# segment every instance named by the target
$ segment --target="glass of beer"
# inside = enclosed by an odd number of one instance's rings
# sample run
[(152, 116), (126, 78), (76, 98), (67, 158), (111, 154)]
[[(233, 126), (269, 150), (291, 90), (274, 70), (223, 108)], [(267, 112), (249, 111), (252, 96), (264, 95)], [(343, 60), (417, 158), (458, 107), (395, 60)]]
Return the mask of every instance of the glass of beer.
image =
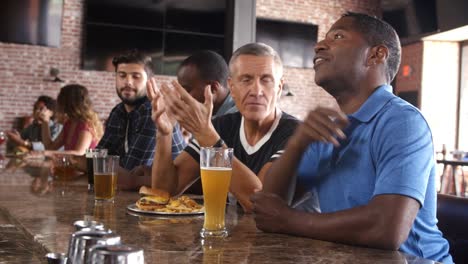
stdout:
[(53, 159), (54, 173), (56, 180), (60, 180), (65, 181), (73, 179), (75, 175), (75, 170), (71, 162), (71, 155), (63, 154), (54, 155), (56, 156)]
[(88, 190), (92, 191), (94, 188), (94, 176), (93, 161), (93, 157), (96, 156), (107, 156), (107, 149), (86, 149), (85, 155), (86, 159), (86, 171), (88, 178)]
[(113, 201), (115, 195), (117, 183), (117, 178), (116, 171), (118, 167), (119, 163), (119, 156), (111, 155), (93, 155), (94, 186), (95, 200), (109, 201)]
[(232, 173), (233, 148), (215, 148), (211, 147), (207, 148), (202, 147), (200, 151), (200, 164), (202, 185), (205, 211), (204, 224), (200, 234), (202, 238), (215, 237), (225, 237), (228, 235), (228, 231), (225, 226), (225, 213), (227, 197)]

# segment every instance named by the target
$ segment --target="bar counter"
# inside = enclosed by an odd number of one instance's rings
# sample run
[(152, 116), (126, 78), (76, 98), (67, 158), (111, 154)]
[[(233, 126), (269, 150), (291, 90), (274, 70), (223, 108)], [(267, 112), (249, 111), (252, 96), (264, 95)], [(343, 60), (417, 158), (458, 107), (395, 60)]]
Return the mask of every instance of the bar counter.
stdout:
[(138, 199), (138, 193), (132, 192), (118, 191), (115, 201), (95, 203), (93, 194), (88, 192), (84, 176), (60, 181), (49, 175), (47, 166), (17, 168), (23, 163), (19, 160), (3, 160), (0, 175), (0, 263), (47, 263), (43, 257), (48, 252), (67, 252), (70, 235), (74, 232), (73, 222), (82, 219), (92, 219), (103, 222), (105, 226), (120, 235), (123, 243), (144, 248), (145, 263), (297, 263), (415, 263), (422, 264), (435, 262), (397, 252), (350, 246), (311, 239), (278, 234), (264, 233), (256, 229), (253, 217), (242, 213), (236, 206), (228, 205), (226, 218), (230, 236), (223, 240), (212, 240), (202, 241), (198, 234), (203, 224), (203, 216), (192, 216), (180, 217), (141, 215), (128, 212), (127, 207)]

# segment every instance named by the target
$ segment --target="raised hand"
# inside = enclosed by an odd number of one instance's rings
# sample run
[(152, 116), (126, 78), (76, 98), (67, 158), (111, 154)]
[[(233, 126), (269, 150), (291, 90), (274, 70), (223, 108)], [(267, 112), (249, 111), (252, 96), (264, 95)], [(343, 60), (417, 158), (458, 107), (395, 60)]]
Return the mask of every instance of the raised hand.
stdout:
[(161, 91), (165, 98), (168, 109), (181, 126), (194, 135), (194, 137), (198, 139), (204, 133), (212, 127), (211, 120), (213, 107), (212, 96), (210, 86), (207, 86), (205, 90), (205, 101), (203, 104), (194, 99), (177, 81), (173, 81), (172, 84), (175, 89), (171, 89), (168, 85), (164, 84), (162, 86)]
[(310, 111), (302, 124), (297, 129), (296, 134), (301, 144), (308, 144), (316, 141), (329, 142), (336, 146), (340, 146), (337, 138), (345, 139), (346, 137), (343, 130), (349, 123), (347, 116), (341, 111), (329, 108), (318, 107), (314, 110)]
[(39, 120), (47, 124), (48, 124), (50, 120), (53, 115), (53, 112), (47, 108), (45, 107), (40, 110), (39, 109), (38, 118)]
[(12, 131), (7, 131), (5, 132), (8, 138), (12, 141), (19, 145), (21, 144), (23, 140), (22, 139), (20, 133), (16, 130), (10, 130)]
[(154, 78), (150, 78), (147, 83), (147, 96), (151, 102), (152, 110), (152, 119), (157, 127), (159, 133), (163, 135), (169, 135), (172, 133), (175, 123), (175, 119), (170, 116), (167, 112), (164, 98), (159, 89)]

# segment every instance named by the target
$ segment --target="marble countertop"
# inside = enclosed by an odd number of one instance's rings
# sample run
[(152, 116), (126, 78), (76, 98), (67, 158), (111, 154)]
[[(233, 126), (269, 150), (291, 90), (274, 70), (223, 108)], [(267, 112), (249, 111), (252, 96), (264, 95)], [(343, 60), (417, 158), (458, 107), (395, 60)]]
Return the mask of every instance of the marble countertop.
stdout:
[[(203, 224), (203, 216), (191, 216), (181, 217), (142, 215), (131, 213), (127, 210), (127, 206), (135, 202), (139, 195), (134, 192), (118, 191), (114, 203), (106, 202), (95, 203), (93, 194), (88, 192), (85, 177), (80, 177), (66, 181), (58, 181), (50, 176), (46, 168), (19, 168), (11, 166), (0, 170), (0, 236), (7, 244), (0, 242), (0, 263), (46, 263), (42, 256), (47, 252), (67, 252), (70, 235), (74, 232), (73, 222), (82, 219), (93, 219), (101, 222), (120, 236), (123, 243), (143, 248), (146, 263), (327, 263), (434, 263), (433, 261), (421, 259), (398, 252), (356, 247), (299, 237), (267, 233), (257, 230), (252, 216), (243, 214), (236, 206), (228, 206), (226, 219), (230, 234), (225, 240), (204, 241), (198, 236)], [(30, 250), (17, 251), (7, 247), (18, 242)]]

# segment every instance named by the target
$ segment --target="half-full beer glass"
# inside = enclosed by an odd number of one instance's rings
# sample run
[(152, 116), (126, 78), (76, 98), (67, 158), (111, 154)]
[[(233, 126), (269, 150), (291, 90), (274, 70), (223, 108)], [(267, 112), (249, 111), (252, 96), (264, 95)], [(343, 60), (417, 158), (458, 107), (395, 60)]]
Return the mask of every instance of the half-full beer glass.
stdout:
[(225, 215), (226, 201), (232, 173), (233, 148), (214, 148), (210, 147), (208, 148), (201, 148), (200, 155), (200, 164), (205, 213), (203, 228), (200, 233), (201, 237), (226, 237), (228, 232), (225, 226)]
[(117, 183), (117, 176), (116, 171), (118, 167), (119, 163), (119, 156), (107, 155), (94, 155), (93, 158), (94, 182), (94, 186), (95, 200), (104, 200), (113, 201), (115, 194)]

